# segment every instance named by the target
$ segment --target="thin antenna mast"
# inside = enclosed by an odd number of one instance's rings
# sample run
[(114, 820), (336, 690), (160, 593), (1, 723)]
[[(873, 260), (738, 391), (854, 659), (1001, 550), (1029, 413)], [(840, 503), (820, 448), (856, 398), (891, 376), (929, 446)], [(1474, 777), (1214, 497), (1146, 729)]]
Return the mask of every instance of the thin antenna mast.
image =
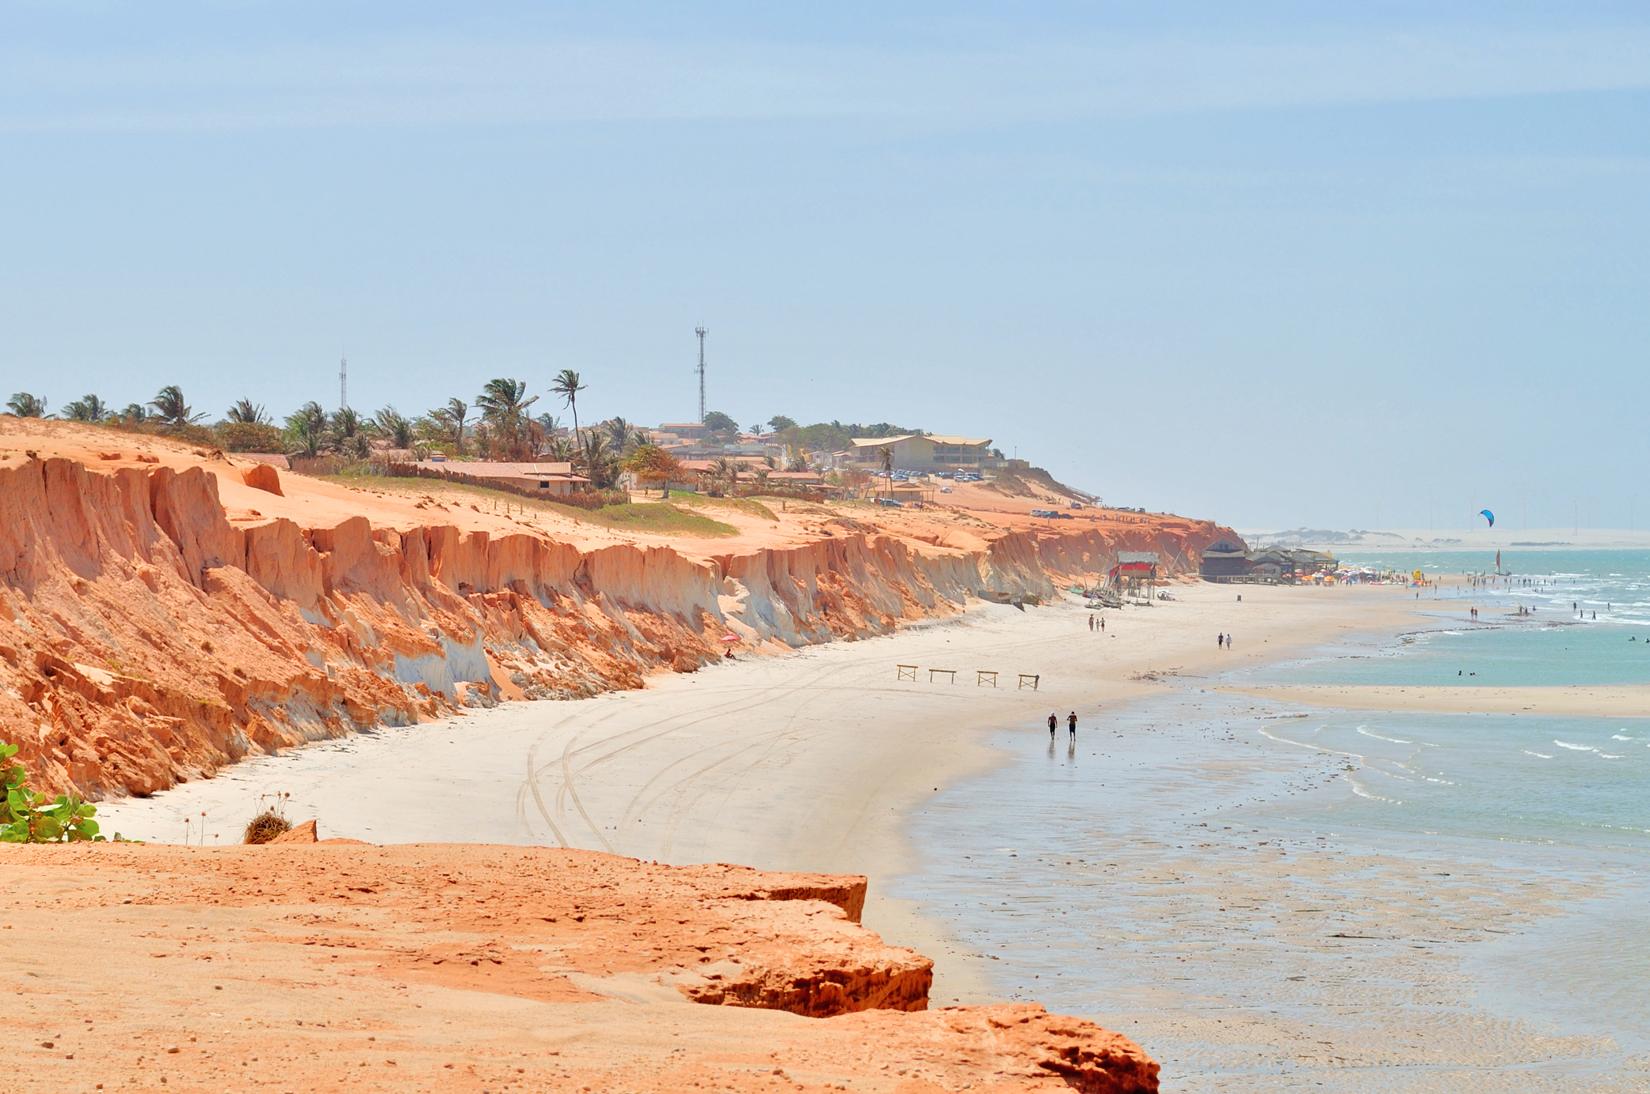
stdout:
[(347, 356), (341, 356), (340, 363), (339, 377), (340, 389), (340, 409), (347, 409), (349, 405), (347, 397)]
[(699, 345), (697, 370), (699, 383), (699, 422), (703, 424), (706, 414), (706, 400), (705, 385), (706, 369), (704, 348), (705, 338), (708, 330), (701, 325), (695, 328)]

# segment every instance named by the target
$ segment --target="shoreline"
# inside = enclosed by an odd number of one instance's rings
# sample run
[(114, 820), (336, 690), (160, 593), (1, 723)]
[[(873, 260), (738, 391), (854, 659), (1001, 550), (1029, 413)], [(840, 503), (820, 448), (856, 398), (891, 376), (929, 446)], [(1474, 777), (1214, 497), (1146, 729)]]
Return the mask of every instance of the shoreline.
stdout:
[[(159, 842), (234, 843), (261, 795), (291, 792), (288, 814), (294, 821), (317, 818), (324, 834), (377, 842), (481, 842), (575, 846), (670, 862), (735, 862), (767, 869), (866, 874), (872, 882), (864, 921), (892, 941), (915, 946), (938, 961), (935, 1001), (975, 1001), (985, 994), (976, 962), (913, 904), (892, 895), (893, 879), (911, 873), (921, 851), (909, 838), (910, 820), (931, 796), (1009, 759), (989, 743), (995, 732), (1018, 725), (1038, 734), (1047, 711), (1078, 710), (1084, 735), (1130, 700), (1173, 690), (1164, 680), (1283, 658), (1350, 634), (1413, 624), (1412, 604), (1396, 589), (1245, 588), (1242, 603), (1224, 586), (1183, 585), (1172, 602), (1106, 613), (1107, 632), (1090, 633), (1085, 609), (1063, 599), (1026, 612), (984, 603), (959, 616), (916, 624), (891, 635), (812, 647), (647, 681), (647, 688), (570, 701), (513, 703), (437, 721), (356, 734), (249, 760), (145, 799), (123, 799), (99, 805), (105, 830)], [(1043, 674), (1038, 692), (1004, 686), (1020, 670)], [(1218, 651), (1206, 638), (1217, 631), (1237, 631), (1237, 649)], [(975, 667), (1002, 672), (997, 688), (973, 686)], [(929, 682), (928, 667), (957, 669), (957, 683)], [(920, 664), (917, 682), (896, 680), (899, 663)]]
[[(1649, 1029), (1571, 1000), (1550, 1006), (1578, 983), (1639, 1003), (1643, 991), (1608, 982), (1614, 962), (1596, 960), (1622, 937), (1616, 922), (1600, 922), (1593, 910), (1643, 906), (1642, 854), (1607, 847), (1584, 855), (1540, 841), (1505, 842), (1432, 831), (1425, 822), (1367, 823), (1372, 803), (1359, 797), (1348, 754), (1308, 743), (1306, 715), (1257, 703), (1243, 690), (1191, 684), (1125, 710), (1121, 731), (1067, 759), (1022, 745), (999, 776), (962, 783), (923, 816), (913, 836), (942, 857), (920, 884), (964, 946), (1001, 958), (985, 965), (998, 998), (1035, 998), (1117, 1029), (1148, 1046), (1163, 1066), (1165, 1088), (1436, 1090), (1472, 1089), (1505, 1075), (1524, 1075), (1530, 1084), (1505, 1089), (1639, 1089)], [(1552, 975), (1538, 1000), (1524, 991), (1533, 953)], [(1032, 816), (1015, 805), (1029, 797), (1040, 801)]]

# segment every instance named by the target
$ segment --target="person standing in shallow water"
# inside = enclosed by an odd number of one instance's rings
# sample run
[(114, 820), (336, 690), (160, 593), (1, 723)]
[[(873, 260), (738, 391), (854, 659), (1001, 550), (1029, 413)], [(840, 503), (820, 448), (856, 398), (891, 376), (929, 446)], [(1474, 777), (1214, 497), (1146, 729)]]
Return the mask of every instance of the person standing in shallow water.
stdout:
[(1073, 710), (1068, 716), (1069, 739), (1074, 743), (1075, 739), (1077, 726), (1077, 716)]
[(1051, 742), (1051, 746), (1056, 734), (1058, 723), (1058, 717), (1056, 713), (1051, 712), (1048, 718), (1048, 725)]

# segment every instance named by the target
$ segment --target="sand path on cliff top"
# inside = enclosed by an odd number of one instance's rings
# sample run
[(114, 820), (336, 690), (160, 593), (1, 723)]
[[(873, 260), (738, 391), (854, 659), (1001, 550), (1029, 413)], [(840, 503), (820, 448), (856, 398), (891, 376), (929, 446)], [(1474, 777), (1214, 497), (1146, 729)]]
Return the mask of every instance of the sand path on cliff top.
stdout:
[[(291, 793), (290, 816), (319, 819), (324, 834), (385, 843), (447, 841), (566, 845), (676, 863), (724, 861), (777, 869), (867, 874), (872, 880), (866, 925), (940, 960), (935, 1001), (979, 998), (984, 991), (955, 947), (908, 907), (887, 897), (882, 882), (910, 863), (899, 820), (951, 780), (989, 768), (996, 755), (981, 742), (984, 732), (1017, 725), (1040, 735), (1047, 713), (1075, 710), (1086, 728), (1105, 722), (1105, 707), (1167, 686), (1142, 674), (1192, 676), (1321, 644), (1355, 629), (1399, 626), (1413, 609), (1399, 589), (1246, 588), (1242, 603), (1224, 586), (1185, 586), (1171, 603), (1108, 612), (1104, 635), (1087, 630), (1088, 612), (1069, 601), (1026, 611), (986, 604), (956, 619), (913, 627), (896, 635), (729, 663), (689, 675), (656, 678), (646, 689), (569, 702), (516, 703), (422, 725), (385, 729), (248, 761), (150, 798), (102, 805), (104, 829), (152, 841), (181, 842), (185, 836), (208, 845), (232, 843), (265, 794)], [(977, 668), (1000, 671), (998, 688), (975, 686)], [(1217, 632), (1236, 633), (1237, 648), (1222, 654), (1212, 641)], [(1015, 688), (1021, 672), (1041, 674), (1040, 691)], [(929, 679), (929, 667), (958, 670), (955, 684)], [(916, 682), (895, 678), (901, 663), (921, 665)]]

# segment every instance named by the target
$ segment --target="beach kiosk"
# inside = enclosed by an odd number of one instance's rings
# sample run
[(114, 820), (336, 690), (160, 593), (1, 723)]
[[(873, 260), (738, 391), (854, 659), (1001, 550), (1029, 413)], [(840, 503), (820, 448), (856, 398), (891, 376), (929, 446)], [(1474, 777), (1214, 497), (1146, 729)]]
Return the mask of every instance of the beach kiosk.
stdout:
[(1112, 587), (1130, 594), (1137, 594), (1144, 585), (1148, 599), (1152, 596), (1156, 582), (1159, 557), (1156, 552), (1136, 552), (1127, 551), (1118, 553), (1116, 562), (1108, 572), (1108, 580)]

